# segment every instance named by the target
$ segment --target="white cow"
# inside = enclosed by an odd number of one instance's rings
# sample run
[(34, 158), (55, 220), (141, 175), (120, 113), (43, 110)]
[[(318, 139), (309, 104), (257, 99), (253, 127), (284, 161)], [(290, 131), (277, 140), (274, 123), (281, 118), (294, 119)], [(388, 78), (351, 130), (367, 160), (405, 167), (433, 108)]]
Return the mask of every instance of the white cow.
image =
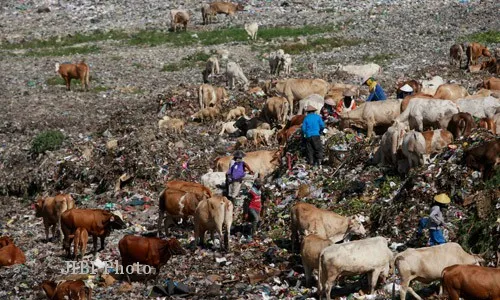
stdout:
[(219, 122), (218, 125), (222, 124), (221, 125), (221, 130), (219, 134), (219, 135), (223, 135), (225, 132), (229, 134), (231, 134), (237, 131), (239, 129), (234, 126), (235, 122), (236, 121), (230, 121), (232, 122), (227, 122), (225, 123)]
[(465, 112), (470, 113), (473, 117), (480, 118), (493, 118), (496, 112), (496, 111), (500, 109), (500, 99), (495, 98), (491, 96), (487, 96), (489, 97), (485, 97), (474, 99), (459, 99), (455, 101), (461, 112)]
[(209, 188), (212, 192), (214, 194), (222, 193), (222, 189), (224, 185), (225, 187), (226, 181), (226, 172), (215, 172), (211, 169), (207, 173), (201, 176), (200, 181), (201, 184)]
[(235, 82), (239, 82), (243, 83), (244, 89), (247, 90), (249, 86), (249, 82), (245, 75), (244, 74), (241, 68), (236, 62), (231, 61), (227, 63), (226, 71), (226, 75), (228, 84), (230, 89), (234, 89)]
[(423, 165), (425, 160), (424, 156), (426, 152), (426, 142), (424, 137), (422, 133), (413, 130), (407, 133), (406, 133), (403, 139), (402, 147), (402, 151), (404, 155), (408, 160), (409, 168), (415, 167), (421, 165)]
[[(397, 119), (399, 122), (403, 122), (408, 125), (410, 129), (416, 129), (421, 132), (423, 131), (424, 124), (436, 126), (438, 124), (442, 129), (446, 129), (451, 117), (455, 114), (459, 112), (459, 110), (456, 104), (449, 100), (427, 99), (414, 98), (409, 102), (408, 106), (404, 111)], [(472, 101), (471, 99), (466, 101)]]

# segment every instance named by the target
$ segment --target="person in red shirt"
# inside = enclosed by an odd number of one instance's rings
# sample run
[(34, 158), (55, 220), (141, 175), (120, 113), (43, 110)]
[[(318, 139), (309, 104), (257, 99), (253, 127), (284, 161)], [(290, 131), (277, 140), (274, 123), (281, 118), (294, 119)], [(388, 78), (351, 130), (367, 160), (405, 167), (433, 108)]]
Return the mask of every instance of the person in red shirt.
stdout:
[(260, 179), (256, 179), (253, 184), (251, 189), (248, 192), (248, 197), (245, 202), (244, 207), (244, 220), (252, 223), (252, 227), (250, 237), (254, 235), (257, 229), (258, 224), (260, 220), (260, 215), (262, 208), (262, 194), (261, 190), (262, 186)]

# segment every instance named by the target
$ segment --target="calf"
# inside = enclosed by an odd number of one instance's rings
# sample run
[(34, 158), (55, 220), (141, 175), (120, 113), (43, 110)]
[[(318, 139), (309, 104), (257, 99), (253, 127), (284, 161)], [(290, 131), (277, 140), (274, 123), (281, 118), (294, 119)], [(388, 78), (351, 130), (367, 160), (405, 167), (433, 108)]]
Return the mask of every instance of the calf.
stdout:
[(229, 135), (230, 134), (234, 133), (239, 129), (234, 126), (235, 122), (235, 121), (230, 122), (222, 123), (221, 128), (221, 130), (219, 134), (221, 137), (226, 131)]
[(462, 44), (455, 44), (450, 47), (450, 54), (449, 52), (450, 60), (450, 65), (453, 65), (458, 63), (460, 69), (462, 66), (462, 59), (464, 56), (465, 51), (464, 50), (462, 46)]
[(167, 116), (166, 116), (161, 120), (159, 120), (158, 125), (160, 130), (170, 130), (174, 132), (174, 133), (181, 134), (184, 129), (185, 125), (185, 121), (175, 118), (171, 118)]
[(221, 73), (220, 72), (219, 64), (218, 60), (216, 56), (212, 56), (207, 60), (205, 68), (202, 72), (203, 78), (204, 83), (208, 83), (208, 79), (210, 75), (213, 75)]
[(475, 169), (481, 172), (484, 180), (490, 179), (494, 175), (494, 171), (496, 167), (500, 162), (500, 140), (494, 140), (492, 141), (486, 142), (478, 146), (464, 151), (464, 161), (467, 167)]
[(160, 268), (167, 263), (171, 256), (176, 255), (185, 255), (186, 251), (182, 247), (178, 240), (174, 238), (167, 240), (154, 237), (146, 237), (130, 235), (126, 235), (120, 240), (118, 245), (122, 263), (123, 270), (126, 274), (128, 280), (130, 283), (129, 272), (126, 272), (128, 266), (138, 263), (148, 265), (155, 268), (155, 277), (157, 277), (160, 271)]
[(60, 239), (62, 240), (62, 234), (60, 222), (61, 217), (62, 213), (75, 207), (75, 203), (73, 199), (70, 194), (60, 194), (53, 197), (41, 198), (36, 201), (35, 206), (35, 217), (42, 217), (45, 229), (46, 240), (49, 241), (49, 228), (52, 227), (52, 237), (55, 238), (55, 233), (56, 229), (58, 230)]
[(167, 188), (160, 194), (159, 203), (158, 233), (161, 236), (161, 225), (165, 215), (164, 225), (165, 233), (168, 234), (168, 227), (172, 224), (174, 224), (174, 218), (193, 216), (198, 204), (203, 200), (207, 198), (205, 194), (200, 194)]
[(437, 129), (439, 130), (427, 131), (423, 132), (422, 134), (425, 140), (425, 146), (426, 144), (425, 153), (428, 155), (436, 153), (447, 147), (453, 141), (453, 137), (452, 133), (447, 130), (443, 129)]
[(400, 300), (405, 300), (407, 291), (409, 291), (416, 299), (423, 300), (410, 286), (410, 282), (415, 279), (419, 281), (427, 284), (440, 279), (443, 269), (454, 264), (478, 264), (484, 260), (476, 255), (472, 255), (464, 251), (460, 245), (456, 243), (446, 243), (440, 245), (415, 249), (411, 248), (400, 253), (395, 256), (394, 264), (401, 278)]
[(484, 128), (496, 135), (496, 126), (497, 126), (494, 120), (490, 118), (481, 118), (479, 122), (479, 126), (480, 128)]
[(442, 271), (442, 277), (441, 281), (443, 290), (447, 292), (450, 300), (459, 300), (460, 298), (469, 299), (496, 300), (500, 299), (500, 269), (491, 268), (471, 265), (457, 265), (459, 264), (447, 267)]
[(200, 110), (194, 114), (190, 117), (192, 121), (197, 120), (199, 120), (203, 122), (206, 120), (215, 120), (219, 114), (220, 112), (218, 108), (216, 107), (209, 107)]
[[(205, 233), (208, 230), (211, 234), (212, 241), (214, 238), (214, 232), (217, 231), (221, 242), (221, 249), (222, 247), (222, 239), (224, 239), (224, 247), (228, 252), (230, 248), (229, 245), (230, 228), (233, 221), (233, 204), (226, 197), (220, 196), (215, 196), (211, 198), (203, 200), (196, 209), (195, 216), (194, 215), (195, 229), (194, 236), (196, 242), (203, 246)], [(223, 225), (225, 225), (225, 234), (223, 234)]]
[(285, 54), (283, 48), (278, 50), (270, 53), (268, 59), (269, 64), (270, 68), (270, 74), (273, 75), (279, 75), (280, 72), (283, 68), (284, 56)]
[(203, 3), (201, 9), (203, 22), (203, 26), (204, 25), (211, 23), (214, 17), (217, 13), (213, 10), (209, 4), (205, 3)]
[(240, 117), (244, 117), (246, 121), (245, 108), (241, 106), (239, 106), (235, 108), (230, 110), (226, 116), (226, 121), (228, 121), (232, 119), (235, 119)]
[(306, 235), (311, 234), (315, 234), (324, 239), (328, 238), (334, 242), (338, 242), (343, 240), (350, 234), (364, 235), (366, 233), (365, 229), (359, 220), (355, 217), (344, 217), (333, 212), (315, 207), (314, 205), (302, 202), (298, 202), (291, 208), (291, 228), (292, 250), (294, 252), (299, 244), (299, 236), (302, 232)]
[(111, 212), (100, 209), (76, 209), (76, 208), (64, 212), (61, 216), (61, 228), (64, 235), (63, 247), (66, 251), (67, 257), (70, 257), (70, 248), (73, 238), (69, 237), (80, 227), (84, 228), (93, 239), (94, 248), (93, 249), (93, 255), (95, 256), (97, 252), (97, 239), (99, 236), (101, 243), (100, 250), (104, 249), (105, 243), (105, 239), (113, 229), (123, 229), (127, 226), (118, 212)]
[(360, 274), (369, 273), (368, 278), (370, 294), (373, 294), (380, 275), (383, 274), (384, 278), (388, 277), (393, 257), (391, 250), (387, 247), (387, 240), (383, 237), (376, 237), (328, 246), (321, 252), (319, 260), (319, 267), (318, 292), (321, 296), (326, 293), (326, 299), (331, 299), (330, 294), (335, 281), (340, 276), (358, 275)]
[(177, 26), (178, 24), (182, 24), (184, 28), (184, 31), (187, 31), (187, 26), (189, 22), (190, 18), (189, 13), (185, 10), (171, 10), (171, 16), (173, 31), (176, 32)]
[(301, 246), (301, 257), (305, 275), (306, 283), (306, 287), (311, 287), (312, 283), (312, 277), (313, 271), (318, 269), (319, 265), (319, 257), (323, 249), (333, 244), (335, 244), (329, 239), (324, 239), (319, 236), (315, 234), (308, 234), (303, 240)]
[(499, 78), (491, 77), (489, 79), (485, 79), (481, 85), (480, 83), (480, 86), (490, 90), (500, 90), (500, 80)]
[(251, 40), (256, 40), (257, 36), (258, 28), (258, 23), (254, 22), (250, 24), (246, 24), (245, 23), (244, 28), (248, 35)]
[(472, 129), (476, 127), (475, 123), (470, 113), (460, 112), (460, 113), (454, 114), (448, 124), (447, 128), (452, 134), (455, 139), (462, 137), (468, 137), (471, 133)]
[(70, 90), (71, 79), (76, 79), (80, 80), (82, 86), (82, 90), (87, 90), (88, 92), (89, 86), (89, 74), (90, 70), (88, 66), (83, 59), (80, 63), (76, 64), (62, 64), (56, 63), (55, 66), (56, 71), (65, 81), (67, 90)]
[(478, 43), (473, 42), (469, 44), (466, 50), (467, 60), (469, 65), (476, 65), (477, 63), (478, 58), (482, 56), (489, 57), (491, 57), (491, 54), (488, 49), (484, 46)]
[(40, 286), (44, 291), (48, 299), (55, 300), (91, 300), (92, 289), (86, 286), (85, 282), (81, 280), (68, 280), (57, 282), (46, 280)]
[(248, 80), (244, 74), (241, 68), (236, 62), (231, 61), (227, 63), (226, 70), (227, 84), (229, 85), (229, 89), (233, 89), (235, 85), (235, 82), (238, 82), (243, 83), (243, 89), (248, 90), (249, 85), (249, 81)]
[(86, 229), (80, 227), (75, 231), (74, 236), (74, 257), (78, 259), (78, 251), (80, 250), (82, 260), (86, 252), (88, 240), (88, 233)]
[(9, 266), (17, 264), (23, 264), (27, 261), (26, 260), (25, 256), (22, 250), (12, 243), (11, 243), (1, 248), (0, 249), (0, 267), (5, 266)]

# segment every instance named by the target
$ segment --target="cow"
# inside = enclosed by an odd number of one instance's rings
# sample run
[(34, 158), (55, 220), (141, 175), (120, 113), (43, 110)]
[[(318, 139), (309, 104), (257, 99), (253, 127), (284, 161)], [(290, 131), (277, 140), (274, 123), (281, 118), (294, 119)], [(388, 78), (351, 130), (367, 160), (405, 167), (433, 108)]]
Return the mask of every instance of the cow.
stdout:
[(217, 58), (214, 54), (214, 56), (209, 57), (206, 63), (205, 68), (202, 72), (203, 80), (204, 84), (209, 82), (208, 78), (212, 75), (219, 74), (220, 72), (219, 63)]
[(375, 126), (381, 126), (383, 125), (390, 126), (393, 122), (400, 114), (401, 105), (399, 100), (384, 100), (386, 101), (367, 102), (361, 105), (357, 108), (351, 111), (343, 112), (341, 115), (342, 120), (346, 121), (347, 120), (349, 124), (358, 127), (367, 129), (367, 137), (371, 137)]
[[(174, 223), (174, 218), (186, 217), (193, 216), (197, 206), (203, 200), (207, 198), (206, 194), (196, 193), (183, 191), (170, 188), (166, 188), (161, 192), (159, 199), (159, 207), (158, 230), (158, 235), (161, 235), (161, 225), (163, 220), (165, 232), (167, 235), (169, 226)], [(166, 215), (164, 220), (165, 213)]]
[(481, 257), (465, 252), (459, 244), (451, 242), (435, 246), (415, 249), (410, 248), (396, 255), (394, 259), (395, 266), (401, 278), (400, 300), (404, 300), (408, 291), (417, 299), (422, 300), (410, 286), (410, 282), (415, 279), (419, 281), (427, 284), (440, 279), (443, 269), (454, 264), (478, 264), (484, 261)]
[(333, 244), (335, 244), (329, 239), (325, 239), (315, 234), (309, 234), (302, 240), (301, 249), (301, 254), (302, 264), (304, 268), (305, 277), (306, 281), (306, 287), (311, 287), (312, 283), (312, 277), (313, 271), (318, 269), (319, 265), (319, 257), (323, 249)]
[(175, 132), (173, 133), (181, 134), (184, 129), (185, 125), (185, 121), (175, 118), (171, 118), (167, 116), (164, 116), (160, 121), (159, 119), (158, 125), (160, 130), (169, 130)]
[(466, 50), (468, 65), (475, 65), (477, 64), (477, 60), (482, 56), (489, 57), (491, 57), (491, 54), (487, 48), (479, 43), (474, 42), (469, 44)]
[(304, 114), (299, 114), (301, 115), (297, 115), (293, 116), (290, 120), (289, 119), (285, 127), (285, 129), (291, 128), (293, 126), (300, 125), (298, 126), (302, 125), (303, 121), (304, 120), (306, 115)]
[(254, 22), (250, 24), (246, 24), (245, 23), (244, 28), (248, 35), (251, 40), (256, 40), (257, 38), (258, 27), (259, 27), (258, 23)]
[(67, 280), (56, 282), (48, 280), (45, 280), (40, 286), (44, 291), (48, 299), (55, 300), (91, 300), (92, 289), (86, 286), (85, 282), (81, 280)]
[(460, 112), (466, 112), (470, 113), (473, 117), (480, 118), (492, 118), (496, 114), (497, 110), (500, 110), (500, 99), (490, 96), (488, 97), (472, 99), (459, 99), (455, 101), (456, 104), (460, 110)]
[[(397, 118), (399, 122), (403, 122), (408, 125), (410, 129), (416, 129), (421, 132), (424, 130), (424, 124), (428, 126), (439, 126), (439, 128), (446, 129), (451, 117), (460, 111), (456, 104), (449, 100), (425, 99), (416, 98), (411, 101), (405, 111)], [(472, 99), (467, 101), (473, 101)]]
[(56, 72), (65, 80), (67, 90), (70, 91), (70, 85), (72, 79), (76, 79), (80, 80), (82, 86), (82, 90), (88, 91), (89, 87), (89, 75), (90, 69), (83, 59), (80, 63), (74, 64), (67, 64), (69, 63), (62, 64), (56, 63), (55, 68)]
[[(250, 167), (254, 172), (259, 174), (259, 176), (264, 177), (271, 173), (279, 166), (281, 161), (282, 149), (277, 150), (262, 150), (251, 152), (247, 152), (245, 157), (243, 159)], [(219, 172), (226, 172), (229, 168), (229, 164), (233, 157), (234, 156), (224, 156), (216, 159), (216, 165), (215, 170)]]
[(405, 96), (401, 102), (401, 114), (404, 110), (405, 111), (409, 104), (412, 100), (417, 98), (420, 99), (434, 99), (433, 96), (429, 95), (430, 94), (416, 93), (418, 94), (409, 95)]
[(280, 97), (274, 97), (267, 99), (265, 104), (262, 110), (261, 117), (263, 119), (269, 124), (273, 124), (273, 121), (277, 121), (279, 125), (280, 124), (284, 124), (288, 115), (289, 104), (286, 98)]
[(86, 252), (88, 240), (88, 233), (86, 229), (80, 227), (75, 231), (74, 235), (70, 235), (70, 238), (74, 238), (74, 256), (78, 261), (78, 251), (80, 251), (82, 260)]
[(421, 93), (426, 94), (433, 96), (434, 96), (437, 90), (440, 85), (444, 84), (444, 81), (442, 77), (438, 76), (434, 76), (429, 80), (423, 80), (421, 81), (422, 87)]
[[(233, 204), (226, 197), (220, 196), (215, 196), (211, 198), (203, 200), (196, 209), (194, 218), (195, 228), (194, 235), (196, 244), (204, 245), (204, 238), (206, 230), (210, 232), (212, 240), (214, 240), (214, 232), (217, 231), (219, 235), (219, 239), (221, 240), (221, 247), (228, 251), (230, 250), (229, 243), (230, 230), (233, 220)], [(225, 225), (225, 232), (223, 235), (223, 225)], [(224, 246), (222, 246), (222, 238), (224, 241)]]
[(323, 97), (325, 96), (329, 89), (329, 84), (325, 81), (321, 79), (287, 79), (285, 80), (281, 80), (276, 83), (275, 88), (276, 91), (284, 96), (288, 100), (289, 104), (289, 117), (292, 117), (293, 114), (294, 102), (301, 100), (313, 94), (317, 94)]
[(474, 120), (470, 114), (465, 112), (459, 112), (461, 113), (454, 114), (448, 124), (447, 128), (452, 134), (455, 139), (462, 137), (468, 137), (471, 133), (472, 129), (476, 127)]
[(500, 140), (494, 140), (492, 141), (486, 142), (473, 148), (468, 149), (464, 151), (463, 161), (464, 161), (467, 167), (480, 171), (482, 174), (484, 180), (490, 179), (494, 175), (494, 171), (497, 166), (500, 162)]
[(227, 2), (211, 2), (210, 5), (211, 10), (217, 14), (223, 14), (227, 15), (232, 16), (238, 11), (243, 11), (244, 7), (242, 3), (235, 4)]
[(10, 244), (14, 244), (13, 243), (12, 239), (8, 236), (3, 236), (1, 237), (0, 238), (0, 248), (4, 247)]
[(203, 122), (206, 120), (215, 120), (218, 116), (220, 113), (220, 111), (218, 107), (209, 107), (200, 110), (194, 114), (190, 116), (191, 121), (198, 120), (199, 120)]
[(244, 74), (241, 68), (236, 62), (231, 61), (227, 63), (226, 70), (226, 74), (227, 84), (229, 85), (229, 89), (233, 89), (235, 85), (235, 82), (239, 82), (244, 84), (243, 85), (244, 90), (248, 90), (249, 86), (249, 81)]
[(288, 128), (284, 128), (280, 131), (277, 134), (277, 140), (279, 144), (280, 145), (284, 145), (287, 143), (291, 136), (292, 136), (299, 130), (301, 130), (301, 125), (293, 125), (292, 127)]
[(270, 68), (270, 74), (273, 75), (279, 75), (280, 72), (283, 68), (284, 57), (285, 53), (283, 49), (279, 49), (279, 50), (271, 52), (268, 57), (268, 60)]
[(212, 191), (220, 191), (224, 186), (225, 188), (226, 180), (226, 173), (224, 172), (215, 172), (211, 169), (206, 173), (200, 177), (200, 182), (207, 187)]
[[(230, 121), (229, 120), (238, 118), (243, 117), (246, 121), (247, 119), (245, 111), (245, 108), (241, 106), (237, 106), (236, 108), (230, 110), (226, 116), (226, 121)], [(236, 123), (235, 122), (235, 126), (238, 127)]]
[(100, 237), (101, 246), (99, 250), (103, 250), (105, 245), (105, 239), (113, 229), (124, 229), (126, 226), (125, 222), (123, 221), (119, 212), (111, 212), (100, 209), (79, 209), (75, 208), (64, 212), (61, 216), (61, 228), (64, 236), (63, 249), (66, 250), (66, 256), (70, 258), (70, 248), (73, 238), (69, 237), (76, 231), (76, 229), (80, 227), (84, 228), (93, 239), (94, 248), (93, 249), (93, 255), (95, 256), (97, 252), (97, 238)]
[(220, 137), (221, 136), (225, 133), (232, 134), (239, 130), (234, 126), (235, 122), (236, 121), (230, 121), (232, 122), (228, 122), (224, 123), (220, 122), (219, 121), (218, 126), (220, 123), (221, 127), (221, 131), (219, 133)]
[(243, 116), (244, 117), (240, 117), (235, 123), (234, 126), (240, 130), (240, 135), (245, 136), (246, 136), (248, 130), (254, 129), (257, 128), (264, 123), (265, 123), (265, 120), (259, 117), (253, 117), (255, 118), (248, 119)]
[(330, 294), (335, 281), (339, 276), (364, 274), (368, 273), (368, 281), (370, 290), (370, 294), (373, 294), (380, 275), (382, 274), (385, 280), (388, 276), (392, 265), (393, 255), (387, 244), (387, 240), (383, 237), (374, 237), (345, 243), (332, 245), (327, 247), (321, 252), (319, 260), (319, 266), (318, 293), (322, 296), (325, 292), (327, 300), (331, 299)]
[(409, 169), (424, 164), (425, 160), (426, 148), (426, 142), (424, 137), (422, 133), (412, 130), (404, 135), (403, 140), (402, 147), (401, 147), (403, 155), (407, 158)]
[(450, 47), (449, 55), (450, 57), (450, 65), (456, 65), (458, 61), (459, 68), (463, 67), (462, 66), (462, 57), (463, 59), (465, 53), (465, 49), (463, 48), (462, 44), (455, 44)]
[(209, 188), (208, 188), (202, 184), (194, 182), (191, 182), (179, 180), (171, 180), (166, 183), (165, 186), (168, 189), (173, 189), (197, 194), (206, 196), (208, 198), (212, 196), (212, 194)]
[(389, 165), (395, 165), (397, 162), (396, 154), (399, 147), (400, 148), (403, 142), (403, 137), (405, 133), (405, 128), (404, 124), (395, 121), (393, 125), (385, 132), (381, 139), (380, 146), (376, 152), (372, 161), (376, 164)]
[(24, 264), (26, 261), (25, 255), (24, 255), (23, 251), (14, 244), (12, 243), (11, 243), (1, 248), (0, 249), (0, 267), (5, 266), (11, 266), (17, 264)]
[(52, 227), (52, 237), (55, 238), (55, 233), (57, 229), (61, 241), (63, 236), (61, 229), (60, 221), (62, 213), (75, 207), (75, 203), (73, 199), (70, 194), (59, 194), (54, 197), (50, 197), (42, 198), (38, 199), (35, 205), (35, 217), (42, 217), (45, 229), (46, 240), (49, 241), (49, 228)]
[(428, 155), (440, 152), (440, 151), (448, 146), (453, 141), (453, 137), (452, 133), (447, 130), (443, 129), (436, 129), (438, 130), (426, 131), (422, 133), (425, 140), (425, 146), (426, 144), (425, 153)]
[(218, 13), (211, 8), (210, 4), (204, 3), (201, 8), (203, 23), (203, 25), (207, 25), (207, 24), (211, 23), (214, 17)]
[(469, 94), (465, 88), (464, 87), (457, 84), (441, 84), (443, 85), (439, 86), (434, 96), (435, 99), (454, 100), (455, 100), (469, 96)]
[(460, 298), (469, 299), (496, 300), (500, 299), (500, 269), (470, 265), (459, 265), (457, 264), (444, 268), (441, 275), (441, 282), (443, 290), (447, 292), (450, 300), (459, 300)]
[(497, 134), (496, 130), (496, 126), (497, 126), (495, 122), (492, 118), (483, 118), (479, 120), (478, 128), (484, 128), (491, 132), (495, 135)]
[(298, 112), (300, 114), (305, 114), (304, 108), (310, 105), (317, 109), (316, 110), (315, 112), (319, 114), (324, 105), (325, 101), (324, 97), (320, 95), (316, 94), (312, 94), (299, 101), (299, 105)]
[(155, 268), (155, 279), (160, 272), (160, 268), (167, 263), (171, 256), (176, 255), (185, 255), (186, 252), (181, 245), (178, 240), (174, 238), (166, 240), (155, 237), (146, 237), (130, 235), (126, 235), (118, 243), (122, 263), (123, 271), (126, 275), (129, 282), (130, 282), (129, 273), (127, 267), (136, 263), (148, 265)]
[(174, 32), (176, 32), (177, 26), (178, 24), (182, 24), (183, 28), (184, 26), (184, 31), (187, 31), (187, 26), (190, 20), (190, 17), (188, 11), (184, 10), (179, 10), (175, 9), (170, 11), (171, 17), (171, 28), (172, 26)]
[(491, 77), (489, 78), (484, 80), (480, 85), (480, 87), (491, 90), (500, 90), (500, 80), (499, 78)]
[(315, 207), (314, 205), (302, 202), (297, 202), (291, 209), (291, 229), (292, 251), (296, 250), (299, 243), (299, 237), (300, 233), (309, 234), (316, 234), (322, 238), (327, 238), (331, 240), (335, 243), (346, 239), (350, 234), (363, 235), (366, 233), (365, 229), (357, 217), (344, 217), (333, 212)]

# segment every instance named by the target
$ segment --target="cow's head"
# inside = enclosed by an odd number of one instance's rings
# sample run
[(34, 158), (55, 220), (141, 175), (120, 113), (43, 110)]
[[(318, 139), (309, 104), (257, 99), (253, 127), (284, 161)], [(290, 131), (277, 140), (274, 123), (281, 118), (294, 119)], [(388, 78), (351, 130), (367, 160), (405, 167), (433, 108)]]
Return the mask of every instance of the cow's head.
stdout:
[(120, 212), (119, 211), (115, 211), (111, 213), (110, 222), (112, 228), (115, 229), (125, 229), (127, 226), (123, 219), (123, 218)]
[(188, 253), (183, 249), (183, 248), (178, 240), (174, 238), (172, 238), (166, 242), (167, 251), (171, 256), (174, 255), (184, 255)]
[(243, 11), (244, 9), (244, 5), (242, 3), (238, 3), (236, 7), (236, 10), (239, 11)]
[(284, 151), (284, 146), (280, 146), (279, 149), (273, 155), (270, 162), (273, 164), (278, 165), (282, 162), (281, 161)]
[(348, 220), (348, 233), (350, 233), (363, 236), (366, 234), (366, 231), (364, 227), (361, 222), (360, 218), (357, 216), (353, 216), (355, 217), (349, 217)]
[(35, 204), (35, 216), (38, 217), (42, 217), (42, 210), (44, 202), (45, 199), (41, 198), (39, 198)]
[(10, 244), (13, 244), (13, 241), (9, 238), (11, 237), (5, 236), (1, 237), (0, 238), (0, 248), (4, 247)]

